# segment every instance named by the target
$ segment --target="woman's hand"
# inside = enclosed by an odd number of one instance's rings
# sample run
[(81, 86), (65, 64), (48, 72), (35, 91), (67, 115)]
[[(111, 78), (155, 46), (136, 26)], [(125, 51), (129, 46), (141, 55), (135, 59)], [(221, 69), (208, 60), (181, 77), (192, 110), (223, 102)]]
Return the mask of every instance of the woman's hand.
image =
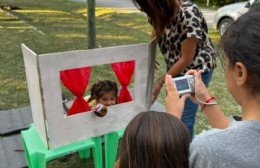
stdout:
[(201, 103), (196, 99), (198, 99), (203, 102), (204, 102), (210, 98), (211, 97), (210, 94), (209, 94), (207, 89), (202, 80), (202, 77), (201, 76), (203, 72), (202, 70), (196, 71), (198, 70), (190, 70), (185, 74), (188, 75), (193, 75), (195, 78), (195, 94), (192, 94), (190, 97), (194, 102), (201, 105)]
[(156, 82), (154, 86), (153, 91), (152, 104), (154, 103), (158, 96), (160, 92), (162, 86), (163, 86), (161, 82), (160, 81), (160, 80)]
[(155, 61), (155, 70), (159, 70), (160, 63), (157, 61)]
[(165, 85), (167, 93), (167, 97), (166, 95), (165, 100), (166, 112), (167, 112), (173, 115), (174, 115), (180, 119), (181, 119), (184, 107), (185, 101), (189, 95), (184, 95), (180, 98), (176, 88), (174, 84), (173, 83), (171, 75), (169, 75), (167, 74), (165, 78)]

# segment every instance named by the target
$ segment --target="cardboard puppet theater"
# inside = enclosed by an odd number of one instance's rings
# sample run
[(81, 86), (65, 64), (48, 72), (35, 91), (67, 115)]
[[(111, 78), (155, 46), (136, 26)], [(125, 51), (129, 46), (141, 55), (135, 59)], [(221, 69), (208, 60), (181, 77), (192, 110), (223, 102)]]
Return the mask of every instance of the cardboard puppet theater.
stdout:
[[(22, 43), (22, 48), (26, 72), (27, 81), (32, 112), (34, 125), (41, 139), (48, 149), (57, 148), (75, 142), (89, 138), (102, 135), (125, 128), (131, 119), (139, 113), (150, 109), (153, 83), (156, 41), (150, 43), (120, 46), (87, 50), (81, 50), (65, 52), (37, 55)], [(122, 88), (120, 92), (128, 92), (127, 86), (131, 81), (125, 82), (121, 80), (122, 76), (130, 72), (127, 69), (129, 63), (134, 65), (134, 81), (132, 94), (133, 100), (108, 107), (107, 114), (103, 117), (99, 117), (89, 110), (87, 102), (82, 98), (86, 88), (90, 88), (88, 81), (91, 75), (91, 67), (99, 65), (110, 64)], [(64, 111), (62, 101), (62, 94), (61, 83), (63, 83), (76, 97), (69, 110), (76, 114), (64, 117)], [(79, 77), (82, 82), (74, 82), (74, 86), (78, 84), (79, 90), (75, 90), (69, 81), (75, 76)], [(131, 78), (131, 73), (127, 78)], [(128, 72), (124, 73), (125, 69)]]

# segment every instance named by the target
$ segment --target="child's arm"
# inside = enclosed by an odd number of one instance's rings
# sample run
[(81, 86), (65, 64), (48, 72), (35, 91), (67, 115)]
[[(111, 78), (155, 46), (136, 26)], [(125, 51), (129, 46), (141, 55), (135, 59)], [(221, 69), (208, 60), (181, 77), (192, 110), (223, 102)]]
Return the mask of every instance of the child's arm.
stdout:
[[(195, 79), (195, 95), (191, 96), (191, 99), (198, 103), (202, 108), (202, 110), (207, 118), (208, 121), (211, 126), (211, 127), (216, 128), (222, 129), (227, 128), (229, 124), (229, 120), (228, 119), (223, 113), (220, 109), (216, 102), (215, 98), (210, 96), (207, 89), (204, 84), (202, 80), (201, 75), (204, 72), (202, 71), (191, 70), (187, 72), (187, 74), (192, 75), (194, 75)], [(206, 103), (208, 104), (203, 104)]]
[(228, 119), (223, 113), (220, 109), (219, 105), (207, 105), (203, 108), (203, 112), (206, 117), (208, 121), (211, 126), (211, 127), (215, 128), (224, 129), (228, 127), (229, 125), (229, 121)]

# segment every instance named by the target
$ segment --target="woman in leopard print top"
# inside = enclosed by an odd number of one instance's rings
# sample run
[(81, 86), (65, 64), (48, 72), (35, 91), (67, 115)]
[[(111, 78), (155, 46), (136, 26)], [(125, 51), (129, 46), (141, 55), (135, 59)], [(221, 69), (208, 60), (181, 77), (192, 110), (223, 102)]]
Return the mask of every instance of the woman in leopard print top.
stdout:
[[(204, 74), (202, 76), (204, 83), (207, 87), (210, 82), (213, 70), (216, 66), (215, 52), (208, 34), (208, 28), (205, 19), (197, 6), (188, 1), (174, 0), (133, 0), (134, 3), (139, 9), (147, 14), (150, 23), (154, 29), (153, 33), (156, 38), (167, 65), (167, 74), (169, 74), (173, 77), (181, 76), (191, 69), (204, 70)], [(188, 99), (186, 101), (182, 120), (189, 129), (191, 137), (193, 136), (193, 132), (196, 114), (198, 106)], [(157, 98), (165, 79), (165, 74), (155, 83), (153, 94), (153, 101)]]

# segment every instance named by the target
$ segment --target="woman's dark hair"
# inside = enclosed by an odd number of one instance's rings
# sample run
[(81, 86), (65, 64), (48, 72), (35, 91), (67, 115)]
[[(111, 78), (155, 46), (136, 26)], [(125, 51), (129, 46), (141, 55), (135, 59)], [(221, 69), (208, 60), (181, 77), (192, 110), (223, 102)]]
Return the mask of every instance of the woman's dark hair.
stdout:
[(229, 64), (232, 68), (236, 62), (240, 62), (244, 64), (249, 73), (250, 77), (248, 81), (248, 85), (252, 90), (253, 93), (259, 93), (260, 91), (260, 34), (260, 8), (256, 6), (255, 10), (254, 8), (237, 19), (227, 30), (224, 34), (222, 38), (222, 48), (225, 54), (229, 61)]
[(150, 111), (140, 113), (135, 117), (132, 120), (128, 125), (125, 131), (123, 138), (121, 142), (121, 152), (119, 156), (118, 167), (121, 168), (188, 168), (189, 144), (190, 143), (189, 136), (189, 132), (185, 126), (179, 119), (172, 115), (164, 112), (158, 112)]
[(137, 8), (138, 8), (147, 14), (147, 15), (150, 20), (149, 22), (152, 24), (157, 35), (161, 35), (165, 27), (170, 21), (170, 20), (174, 18), (174, 16), (177, 12), (179, 8), (179, 5), (178, 0), (133, 0), (133, 2)]
[(100, 81), (92, 85), (92, 87), (90, 91), (90, 93), (91, 97), (88, 100), (88, 102), (91, 102), (92, 100), (101, 98), (104, 94), (113, 91), (111, 92), (115, 92), (114, 93), (117, 98), (118, 90), (118, 88), (116, 83), (112, 81), (108, 80), (102, 80), (104, 81)]

